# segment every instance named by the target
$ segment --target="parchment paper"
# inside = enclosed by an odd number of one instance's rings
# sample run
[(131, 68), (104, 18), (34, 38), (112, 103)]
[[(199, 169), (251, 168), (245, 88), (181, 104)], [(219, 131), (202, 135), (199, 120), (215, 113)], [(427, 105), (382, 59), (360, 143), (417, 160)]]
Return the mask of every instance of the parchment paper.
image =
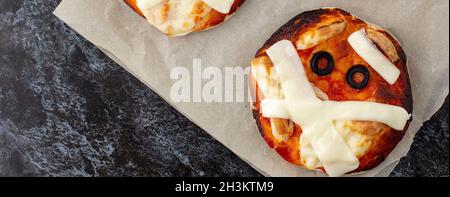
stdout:
[(399, 159), (407, 154), (414, 137), (424, 121), (428, 120), (439, 108), (448, 94), (449, 88), (449, 0), (247, 0), (239, 12), (228, 21), (216, 29), (179, 38), (167, 38), (136, 14), (121, 0), (63, 0), (54, 13), (80, 34), (104, 51), (109, 56), (151, 88), (191, 120), (198, 125), (240, 157), (266, 176), (326, 176), (322, 173), (308, 171), (292, 165), (285, 161), (266, 145), (259, 133), (251, 113), (251, 105), (247, 103), (173, 103), (170, 99), (170, 88), (174, 81), (170, 80), (171, 67), (182, 66), (192, 69), (192, 58), (201, 58), (203, 67), (216, 66), (221, 68), (225, 66), (235, 66), (248, 67), (250, 61), (256, 52), (268, 38), (273, 33), (290, 19), (301, 12), (322, 7), (337, 7), (342, 8), (370, 22), (386, 28), (400, 40), (409, 57), (409, 70), (413, 86), (414, 106), (413, 121), (405, 137), (388, 158), (377, 169), (351, 176), (387, 176), (397, 164)]

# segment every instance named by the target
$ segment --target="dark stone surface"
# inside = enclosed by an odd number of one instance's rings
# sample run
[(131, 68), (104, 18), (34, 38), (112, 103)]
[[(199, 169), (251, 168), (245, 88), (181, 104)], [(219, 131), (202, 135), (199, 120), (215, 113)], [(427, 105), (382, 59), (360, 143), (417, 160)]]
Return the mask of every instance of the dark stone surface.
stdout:
[[(94, 46), (75, 33), (55, 17), (51, 13), (61, 0), (0, 0), (0, 176), (262, 176), (167, 104), (153, 92), (103, 54)], [(449, 176), (449, 157), (448, 98), (443, 108), (420, 132), (410, 153), (393, 172), (392, 176)]]

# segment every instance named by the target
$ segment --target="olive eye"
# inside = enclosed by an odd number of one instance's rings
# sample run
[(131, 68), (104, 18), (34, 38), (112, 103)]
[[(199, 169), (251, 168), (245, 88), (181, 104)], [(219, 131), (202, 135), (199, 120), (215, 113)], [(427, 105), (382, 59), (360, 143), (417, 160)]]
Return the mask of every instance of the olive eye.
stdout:
[(356, 89), (364, 89), (368, 85), (370, 77), (369, 71), (365, 66), (361, 65), (355, 65), (348, 71), (346, 79), (348, 84), (353, 88)]
[(312, 71), (316, 74), (320, 76), (324, 76), (328, 75), (332, 73), (335, 65), (334, 60), (331, 54), (327, 52), (322, 51), (317, 53), (312, 57), (311, 64)]

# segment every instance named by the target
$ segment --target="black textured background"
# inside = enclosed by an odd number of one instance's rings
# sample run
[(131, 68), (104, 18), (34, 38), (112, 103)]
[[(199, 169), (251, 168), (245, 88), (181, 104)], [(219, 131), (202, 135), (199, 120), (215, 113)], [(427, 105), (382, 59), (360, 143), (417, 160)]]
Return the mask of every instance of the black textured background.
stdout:
[[(51, 14), (61, 0), (0, 0), (0, 176), (262, 176), (248, 165), (176, 111), (136, 79)], [(449, 176), (449, 124), (448, 98), (443, 108), (421, 129), (409, 154), (393, 172), (391, 176)]]

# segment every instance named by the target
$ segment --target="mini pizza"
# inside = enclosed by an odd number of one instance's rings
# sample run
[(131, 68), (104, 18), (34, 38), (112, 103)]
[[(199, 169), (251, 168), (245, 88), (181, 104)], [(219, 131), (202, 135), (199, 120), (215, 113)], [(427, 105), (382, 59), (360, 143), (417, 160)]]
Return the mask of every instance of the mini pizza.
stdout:
[(317, 170), (325, 172), (332, 177), (369, 170), (380, 164), (398, 144), (404, 135), (410, 122), (413, 104), (410, 81), (407, 68), (407, 58), (399, 42), (388, 32), (376, 26), (369, 24), (345, 11), (335, 8), (327, 8), (305, 12), (297, 16), (279, 29), (262, 47), (251, 62), (252, 68), (250, 82), (254, 97), (253, 112), (261, 134), (270, 147), (274, 149), (287, 161), (310, 170)]
[(171, 37), (183, 36), (192, 32), (196, 32), (210, 29), (220, 24), (225, 21), (237, 11), (239, 7), (243, 4), (245, 0), (125, 0), (125, 2), (133, 8), (137, 13), (146, 18), (149, 22), (151, 24), (165, 34)]

